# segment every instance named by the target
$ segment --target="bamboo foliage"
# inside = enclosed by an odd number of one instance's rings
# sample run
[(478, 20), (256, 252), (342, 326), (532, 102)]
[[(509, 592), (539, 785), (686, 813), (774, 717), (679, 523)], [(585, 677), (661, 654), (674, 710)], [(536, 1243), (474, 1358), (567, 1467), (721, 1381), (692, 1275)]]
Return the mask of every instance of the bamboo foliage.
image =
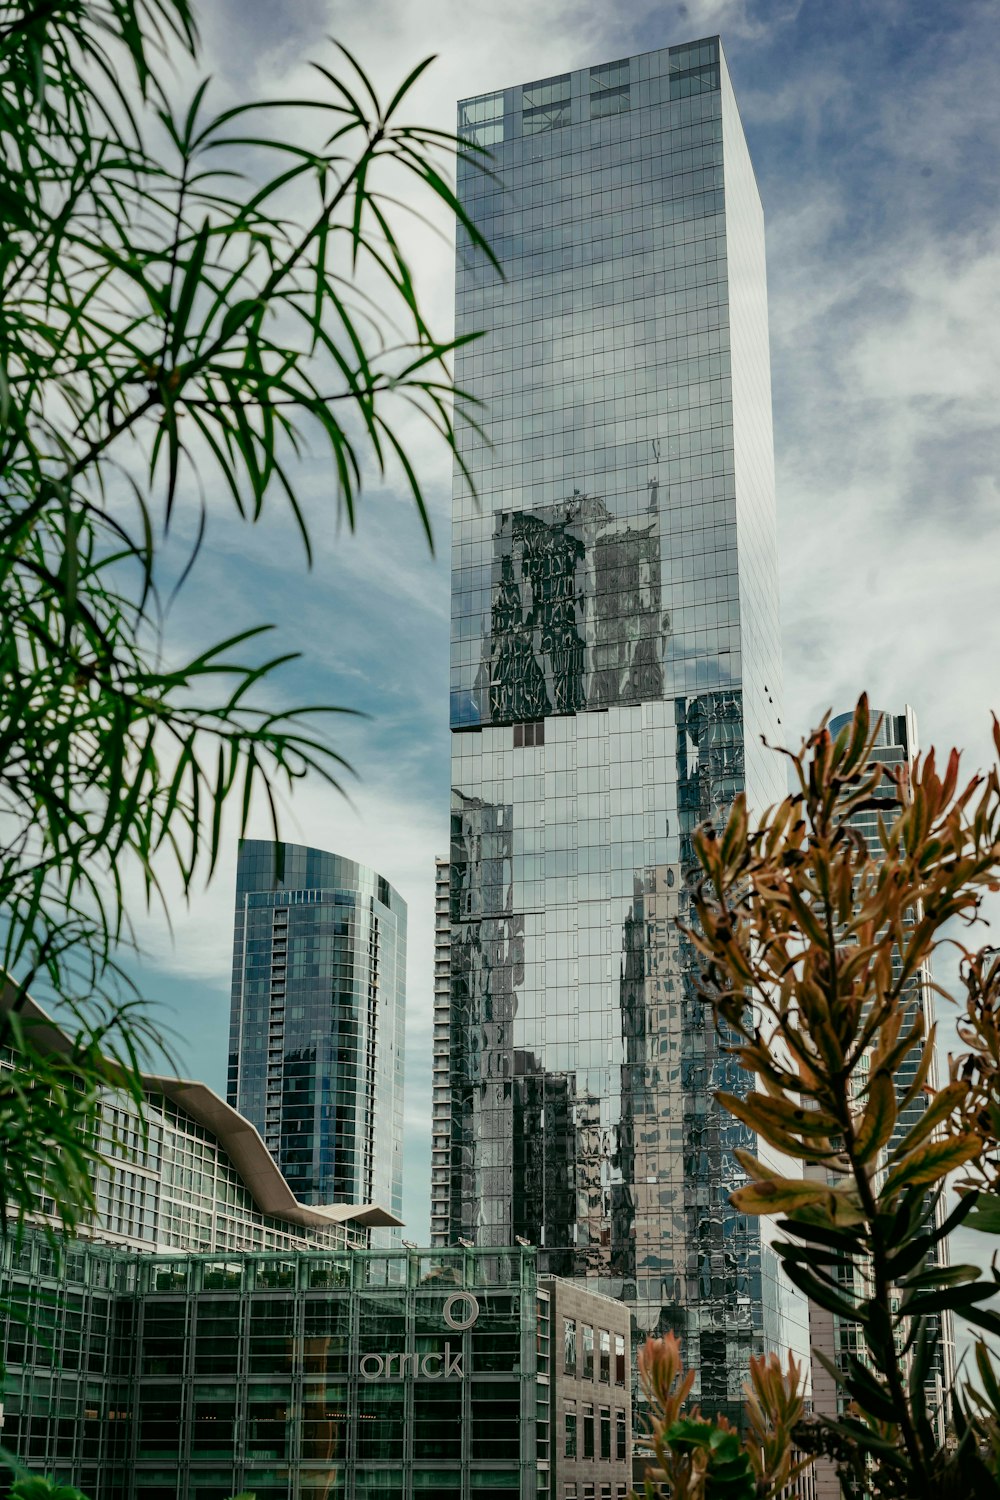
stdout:
[[(788, 1276), (810, 1299), (860, 1331), (864, 1354), (830, 1370), (848, 1399), (845, 1416), (799, 1423), (798, 1442), (837, 1459), (841, 1472), (884, 1496), (997, 1495), (995, 1378), (984, 1343), (977, 1350), (978, 1394), (956, 1392), (949, 1418), (956, 1440), (942, 1447), (926, 1399), (926, 1382), (940, 1342), (940, 1315), (956, 1312), (985, 1333), (1000, 1333), (1000, 1316), (991, 1306), (1000, 1278), (976, 1265), (948, 1265), (941, 1244), (963, 1222), (998, 1233), (997, 1143), (1000, 1120), (1000, 976), (992, 950), (961, 949), (967, 1005), (960, 1031), (967, 1052), (951, 1063), (949, 1081), (936, 1091), (930, 1084), (934, 1037), (911, 998), (938, 948), (977, 921), (984, 895), (1000, 885), (1000, 778), (996, 767), (962, 782), (957, 751), (940, 771), (934, 751), (897, 770), (874, 763), (876, 729), (862, 696), (851, 721), (834, 737), (824, 722), (789, 759), (795, 791), (752, 824), (741, 796), (721, 832), (704, 826), (695, 837), (700, 873), (691, 938), (703, 959), (702, 993), (728, 1043), (756, 1084), (745, 1097), (717, 1096), (768, 1147), (821, 1171), (789, 1177), (748, 1152), (737, 1153), (748, 1180), (731, 1199), (747, 1215), (777, 1215), (786, 1239), (774, 1245)], [(874, 812), (877, 847), (869, 847), (851, 816)], [(961, 1195), (950, 1213), (942, 1211), (946, 1177), (957, 1172)], [(901, 1111), (916, 1122), (898, 1130)], [(893, 795), (877, 795), (884, 777)]]
[[(402, 477), (430, 539), (426, 496), (406, 435), (428, 426), (457, 458), (456, 424), (476, 419), (449, 374), (456, 341), (433, 332), (418, 298), (395, 190), (409, 178), (418, 214), (440, 205), (457, 214), (472, 248), (490, 254), (449, 186), (448, 163), (469, 146), (407, 117), (410, 93), (428, 64), (420, 63), (383, 99), (358, 61), (330, 42), (301, 98), (252, 101), (212, 114), (207, 79), (178, 101), (179, 79), (199, 72), (198, 30), (191, 0), (0, 0), (0, 677), (0, 968), (15, 982), (14, 1018), (29, 987), (59, 1006), (59, 1020), (77, 1040), (87, 1099), (100, 1092), (92, 1064), (101, 1051), (139, 1098), (138, 1067), (160, 1030), (123, 987), (119, 959), (134, 899), (163, 902), (166, 878), (186, 896), (216, 868), (224, 835), (244, 831), (255, 799), (269, 805), (276, 834), (278, 797), (310, 775), (336, 788), (346, 768), (330, 735), (337, 707), (290, 702), (283, 684), (294, 657), (271, 643), (267, 621), (184, 652), (174, 627), (207, 527), (284, 515), (290, 553), (310, 563), (314, 527), (354, 526), (365, 478)], [(18, 1044), (25, 1086), (0, 1077), (0, 1161), (33, 1151), (71, 1224), (90, 1210), (82, 1176), (58, 1178), (79, 1131), (55, 1132), (28, 1075), (45, 1077), (45, 1065), (12, 1019), (0, 1020), (0, 1045)], [(309, 451), (328, 472), (326, 509), (307, 513), (296, 462)], [(0, 1205), (17, 1214), (32, 1204), (29, 1178), (0, 1172)]]

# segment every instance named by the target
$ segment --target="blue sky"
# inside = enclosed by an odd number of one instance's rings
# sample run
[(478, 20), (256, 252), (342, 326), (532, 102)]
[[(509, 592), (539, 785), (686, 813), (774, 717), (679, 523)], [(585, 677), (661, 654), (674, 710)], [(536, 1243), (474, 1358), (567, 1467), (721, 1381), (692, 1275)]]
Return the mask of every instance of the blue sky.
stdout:
[[(386, 87), (429, 51), (440, 55), (414, 95), (413, 116), (450, 127), (456, 97), (721, 32), (759, 181), (767, 223), (785, 679), (785, 724), (795, 740), (830, 706), (848, 708), (863, 687), (880, 706), (915, 706), (924, 743), (967, 748), (971, 769), (989, 755), (989, 710), (1000, 705), (1000, 611), (996, 606), (1000, 527), (997, 487), (1000, 255), (997, 209), (1000, 125), (994, 103), (1000, 33), (993, 3), (691, 0), (686, 4), (606, 4), (546, 1), (371, 0), (362, 8), (305, 0), (217, 0), (205, 7), (206, 55), (218, 103), (308, 87), (304, 58), (331, 54), (325, 35), (343, 40)], [(301, 471), (316, 530), (317, 560), (310, 574), (278, 499), (263, 526), (242, 528), (220, 503), (176, 622), (182, 636), (204, 640), (262, 619), (278, 623), (280, 644), (304, 652), (286, 685), (289, 696), (353, 706), (370, 716), (337, 725), (338, 745), (358, 769), (347, 800), (307, 785), (289, 810), (284, 834), (374, 864), (408, 899), (410, 927), (406, 1212), (413, 1239), (427, 1237), (433, 856), (446, 851), (448, 820), (447, 648), (449, 466), (443, 449), (414, 429), (411, 437), (430, 498), (438, 555), (431, 558), (412, 507), (393, 485), (370, 485), (354, 536), (337, 529), (329, 477), (315, 462)], [(224, 1090), (233, 879), (231, 856), (208, 890), (174, 913), (173, 936), (156, 916), (144, 924), (143, 990), (167, 1005), (180, 1068)], [(443, 330), (451, 323), (450, 225), (438, 216), (444, 240), (413, 230), (413, 256), (426, 302)]]

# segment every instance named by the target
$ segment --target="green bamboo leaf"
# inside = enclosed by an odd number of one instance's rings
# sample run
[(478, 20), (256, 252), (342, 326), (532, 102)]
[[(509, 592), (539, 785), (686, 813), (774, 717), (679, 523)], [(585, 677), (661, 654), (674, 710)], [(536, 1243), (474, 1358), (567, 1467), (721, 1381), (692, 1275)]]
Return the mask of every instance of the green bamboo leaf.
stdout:
[(183, 275), (180, 282), (175, 303), (169, 314), (170, 332), (169, 350), (175, 359), (179, 356), (188, 335), (188, 325), (196, 298), (203, 284), (203, 273), (210, 237), (212, 232), (210, 222), (206, 215), (190, 247), (188, 257), (183, 264)]
[(219, 330), (219, 341), (223, 346), (228, 345), (234, 334), (248, 323), (261, 309), (261, 304), (257, 298), (244, 298), (234, 303), (226, 309)]

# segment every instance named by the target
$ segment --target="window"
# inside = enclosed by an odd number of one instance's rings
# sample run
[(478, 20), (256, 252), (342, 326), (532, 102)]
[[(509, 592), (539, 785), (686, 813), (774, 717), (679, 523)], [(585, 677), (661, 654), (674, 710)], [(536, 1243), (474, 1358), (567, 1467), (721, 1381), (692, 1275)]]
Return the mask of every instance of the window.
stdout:
[(503, 93), (495, 93), (467, 101), (460, 106), (459, 133), (465, 138), (473, 141), (482, 146), (488, 146), (501, 143), (504, 139), (503, 124)]
[(627, 112), (630, 106), (629, 76), (630, 72), (628, 59), (590, 69), (590, 104), (591, 118), (602, 118), (609, 115)]
[(565, 1412), (565, 1429), (564, 1456), (568, 1458), (575, 1458), (577, 1454), (577, 1417), (575, 1401), (567, 1401)]
[(545, 727), (544, 720), (525, 723), (513, 724), (513, 748), (541, 746), (545, 744), (544, 731)]
[(608, 1330), (599, 1330), (600, 1350), (599, 1380), (604, 1383), (610, 1383), (611, 1374), (610, 1369), (611, 1360), (610, 1349), (610, 1334)]
[(585, 1404), (583, 1408), (583, 1458), (593, 1458), (595, 1454), (594, 1408), (593, 1404)]
[(570, 74), (560, 76), (525, 86), (522, 91), (522, 134), (526, 136), (561, 127), (570, 123)]
[(583, 1334), (583, 1379), (593, 1381), (594, 1377), (594, 1328), (587, 1325), (581, 1325)]
[(611, 1424), (611, 1413), (609, 1407), (600, 1407), (600, 1459), (610, 1460), (612, 1449)]
[(576, 1321), (572, 1319), (564, 1319), (564, 1352), (563, 1365), (564, 1373), (576, 1376), (577, 1370), (577, 1352)]
[(625, 1359), (625, 1339), (623, 1334), (615, 1334), (615, 1385), (624, 1388), (626, 1382)]
[(615, 1414), (616, 1434), (616, 1458), (623, 1461), (627, 1455), (626, 1415), (624, 1409), (618, 1409)]

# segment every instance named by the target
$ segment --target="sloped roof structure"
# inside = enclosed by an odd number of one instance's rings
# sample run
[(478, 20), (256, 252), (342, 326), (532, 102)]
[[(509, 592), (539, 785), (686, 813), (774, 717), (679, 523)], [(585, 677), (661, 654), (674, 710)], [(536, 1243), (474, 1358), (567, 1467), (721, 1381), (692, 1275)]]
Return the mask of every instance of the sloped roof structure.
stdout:
[[(143, 1073), (143, 1083), (148, 1092), (162, 1094), (214, 1136), (233, 1163), (260, 1212), (292, 1224), (319, 1227), (348, 1223), (364, 1227), (400, 1227), (403, 1221), (378, 1204), (353, 1204), (305, 1205), (296, 1198), (256, 1128), (206, 1084), (170, 1076)], [(38, 1049), (66, 1056), (72, 1053), (72, 1041), (44, 1009), (29, 997), (20, 996), (17, 988), (7, 981), (0, 999), (0, 1010), (8, 1012), (16, 1002), (21, 1023)], [(109, 1085), (113, 1085), (114, 1064), (109, 1064)]]

